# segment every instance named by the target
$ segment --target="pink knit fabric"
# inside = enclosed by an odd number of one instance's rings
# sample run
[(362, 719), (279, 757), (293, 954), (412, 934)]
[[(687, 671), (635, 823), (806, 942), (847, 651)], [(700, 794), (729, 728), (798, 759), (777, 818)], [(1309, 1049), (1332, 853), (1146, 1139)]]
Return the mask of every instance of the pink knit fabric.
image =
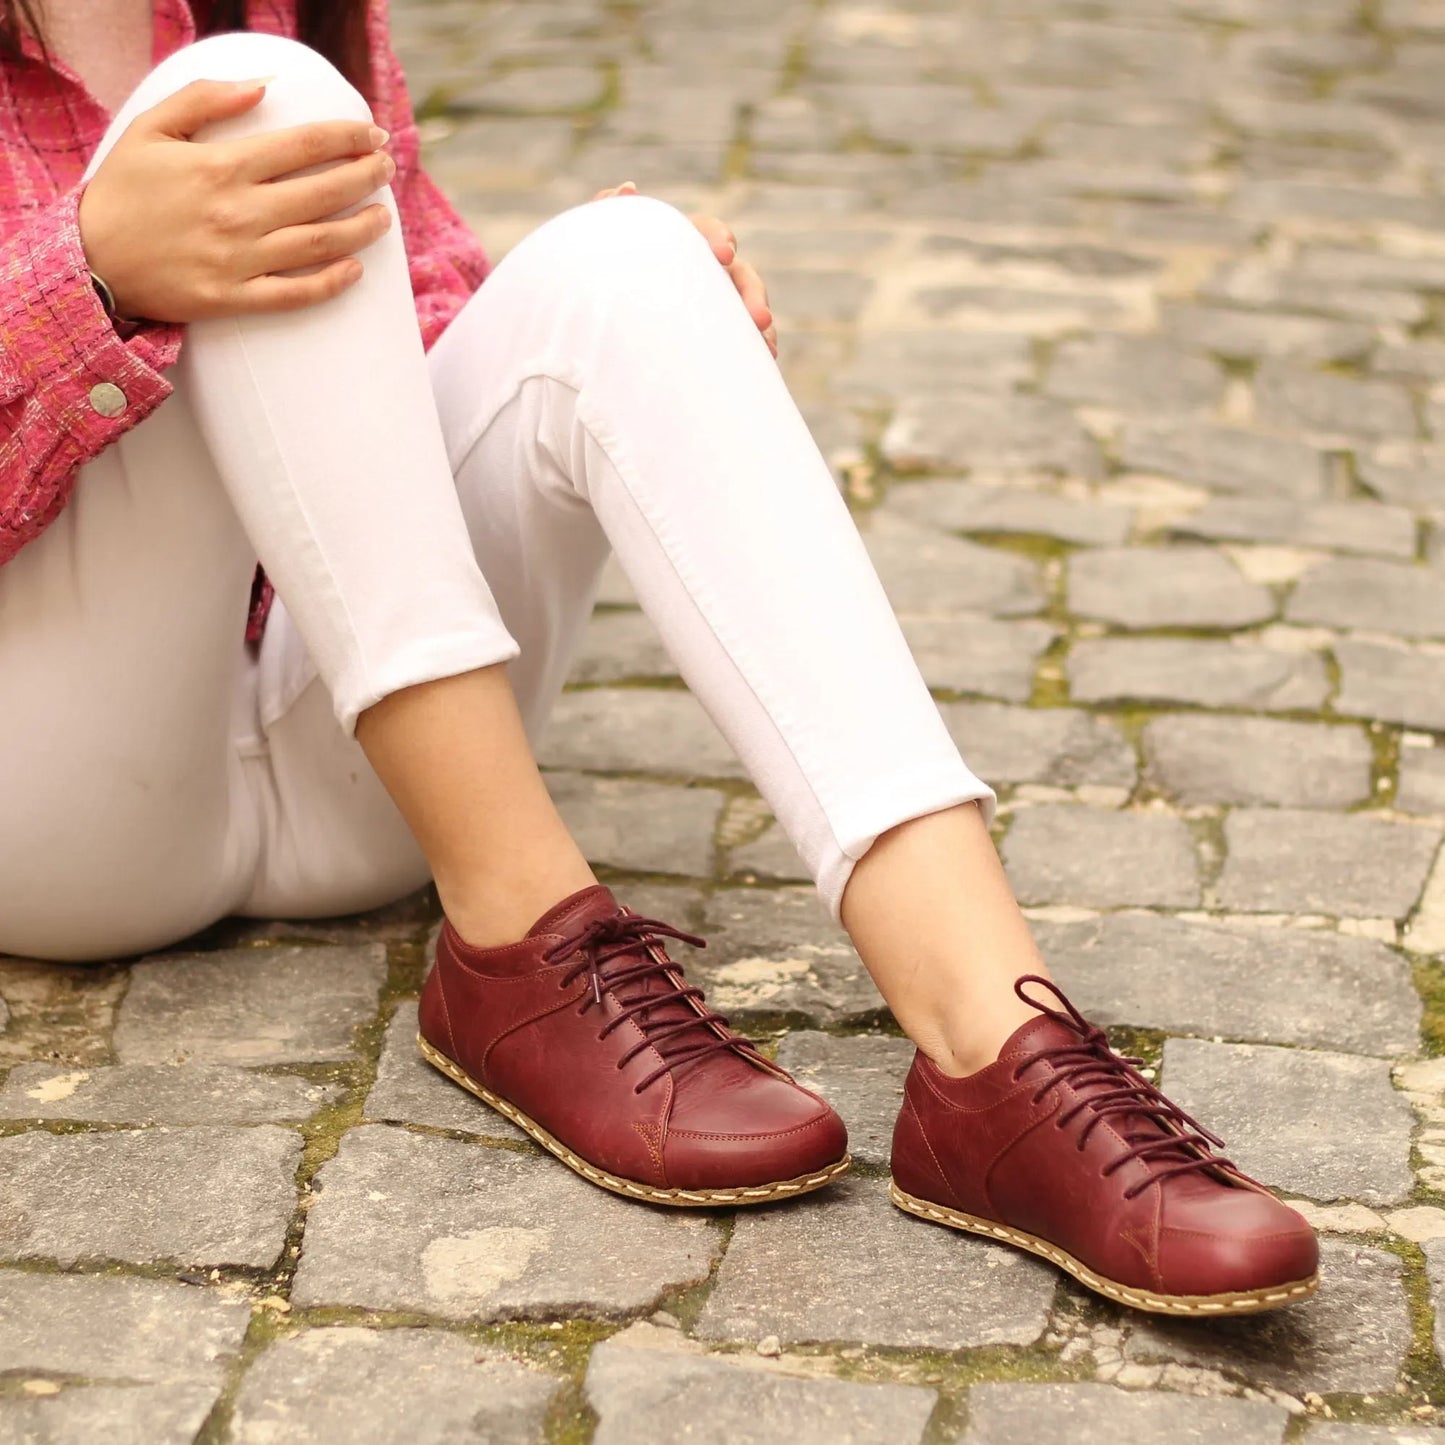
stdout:
[[(162, 372), (178, 358), (184, 327), (149, 324), (124, 341), (114, 332), (91, 286), (77, 225), (81, 177), (111, 118), (64, 65), (48, 70), (35, 43), (27, 41), (24, 59), (0, 59), (0, 566), (41, 533), (67, 503), (77, 470), (151, 413), (172, 391)], [(370, 99), (377, 122), (390, 132), (389, 151), (398, 166), (392, 185), (400, 212), (420, 330), (429, 348), (489, 272), (480, 244), (418, 165), (418, 135), (401, 67), (390, 46), (386, 0), (372, 0), (368, 23), (373, 81)], [(155, 62), (195, 39), (195, 26), (187, 0), (155, 0)], [(251, 0), (251, 29), (286, 36), (296, 35), (295, 0)], [(89, 404), (90, 389), (100, 381), (117, 384), (127, 399), (126, 409), (113, 419), (100, 416)], [(258, 637), (270, 591), (259, 586), (248, 635)]]

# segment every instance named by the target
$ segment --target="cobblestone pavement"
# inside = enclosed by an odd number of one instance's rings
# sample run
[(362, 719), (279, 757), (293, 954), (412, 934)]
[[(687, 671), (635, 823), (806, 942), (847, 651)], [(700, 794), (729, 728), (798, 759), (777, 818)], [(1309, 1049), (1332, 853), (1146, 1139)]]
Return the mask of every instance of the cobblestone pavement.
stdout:
[(411, 1040), (432, 910), (427, 898), (336, 926), (224, 925), (187, 953), (108, 968), (0, 964), (0, 1442), (711, 1441), (1304, 1441), (1312, 1445), (1445, 1440), (1445, 1338), (1431, 1303), (1445, 1284), (1445, 602), (1445, 4), (1438, 0), (617, 0), (397, 0), (396, 29), (427, 119), (433, 168), (498, 253), (552, 212), (622, 180), (731, 219), (773, 287), (790, 381), (853, 504), (945, 716), (977, 769), (1001, 787), (1001, 849), (1065, 985), (1325, 1232), (1326, 1282), (1316, 1300), (1277, 1317), (1198, 1326), (1119, 1313), (1031, 1260), (905, 1219), (885, 1202), (887, 1135), (907, 1052), (841, 935), (820, 915), (790, 852), (614, 577), (545, 750), (559, 797), (591, 855), (633, 902), (713, 936), (698, 966), (714, 997), (849, 1115), (861, 1167), (830, 1195), (744, 1215), (664, 1216), (588, 1189), (416, 1060)]

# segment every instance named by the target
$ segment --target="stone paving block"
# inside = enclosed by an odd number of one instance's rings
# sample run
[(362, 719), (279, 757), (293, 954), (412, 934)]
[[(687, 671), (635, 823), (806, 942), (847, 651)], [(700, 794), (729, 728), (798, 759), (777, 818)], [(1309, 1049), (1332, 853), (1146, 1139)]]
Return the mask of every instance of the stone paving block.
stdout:
[[(65, 1268), (80, 1260), (111, 1259), (136, 1264), (173, 1262), (181, 1264), (271, 1266), (281, 1249), (296, 1204), (294, 1178), (303, 1145), (297, 1132), (269, 1125), (246, 1129), (207, 1127), (55, 1135), (38, 1131), (0, 1139), (0, 1260), (54, 1259)], [(81, 1208), (86, 1199), (103, 1201), (103, 1208)]]
[(1031, 1345), (1042, 1334), (1058, 1278), (1050, 1266), (1014, 1250), (916, 1219), (891, 1206), (881, 1180), (848, 1177), (830, 1189), (826, 1201), (801, 1200), (767, 1211), (739, 1215), (713, 1291), (695, 1327), (700, 1338), (751, 1341), (773, 1334), (785, 1344), (815, 1341), (861, 1341), (872, 1345), (953, 1350), (989, 1344)]
[(1164, 332), (1178, 343), (1233, 360), (1249, 360), (1267, 357), (1288, 357), (1299, 362), (1327, 362), (1358, 358), (1368, 353), (1375, 340), (1372, 328), (1360, 323), (1312, 317), (1264, 313), (1209, 306), (1175, 305), (1165, 307), (1161, 319)]
[(777, 1062), (792, 1073), (802, 1085), (823, 1096), (841, 1115), (848, 1127), (850, 1152), (859, 1163), (881, 1165), (888, 1163), (894, 1123), (903, 1098), (903, 1083), (916, 1050), (910, 1040), (885, 1036), (865, 1036), (840, 1038), (813, 1030), (789, 1032), (778, 1049)]
[(1304, 808), (1346, 808), (1370, 798), (1373, 750), (1362, 729), (1304, 723), (1280, 719), (1184, 714), (1154, 718), (1142, 733), (1147, 776), (1156, 788), (1182, 804), (1268, 804)]
[[(1205, 284), (1201, 294), (1208, 300), (1233, 303), (1270, 311), (1293, 311), (1334, 316), (1379, 325), (1411, 326), (1423, 320), (1427, 310), (1420, 296), (1373, 287), (1335, 285), (1326, 287), (1317, 279), (1282, 270), (1264, 262), (1251, 259), (1227, 265), (1220, 274)], [(1244, 213), (1244, 218), (1267, 222), (1270, 216), (1258, 211)]]
[(1306, 500), (1324, 497), (1326, 484), (1321, 454), (1303, 441), (1186, 420), (1130, 420), (1124, 427), (1119, 449), (1121, 463), (1130, 470), (1159, 474), (1225, 491)]
[(1223, 374), (1217, 364), (1156, 337), (1131, 337), (1107, 333), (1066, 342), (1057, 349), (1049, 369), (1045, 392), (1070, 402), (1096, 405), (1120, 411), (1156, 415), (1208, 410), (1217, 404), (1223, 389)]
[(691, 692), (640, 688), (610, 689), (598, 688), (563, 694), (553, 709), (537, 753), (541, 766), (553, 768), (660, 773), (696, 777), (743, 777), (742, 765)]
[(504, 1355), (445, 1332), (410, 1328), (377, 1330), (345, 1327), (319, 1328), (269, 1345), (248, 1369), (236, 1402), (229, 1440), (235, 1445), (328, 1445), (443, 1445), (471, 1441), (481, 1445), (527, 1445), (541, 1438), (547, 1409), (561, 1382)]
[(939, 705), (944, 720), (970, 767), (991, 786), (1031, 783), (1060, 787), (1103, 786), (1133, 789), (1138, 767), (1134, 751), (1118, 728), (1108, 721), (1074, 708), (1027, 709), (992, 703), (959, 702)]
[(1270, 1314), (1211, 1321), (1174, 1321), (1162, 1317), (1138, 1316), (1123, 1349), (1128, 1360), (1177, 1362), (1221, 1371), (1256, 1386), (1269, 1385), (1298, 1396), (1304, 1392), (1381, 1393), (1392, 1391), (1411, 1342), (1409, 1310), (1401, 1285), (1402, 1265), (1398, 1258), (1382, 1250), (1324, 1239), (1321, 1243), (1321, 1287), (1312, 1299)]
[(409, 1123), (470, 1133), (488, 1139), (520, 1141), (528, 1137), (508, 1120), (450, 1080), (423, 1059), (417, 1047), (417, 1004), (413, 1000), (400, 1003), (386, 1031), (376, 1079), (364, 1105), (364, 1117), (369, 1121)]
[(721, 796), (713, 791), (636, 781), (590, 778), (568, 773), (552, 773), (547, 776), (548, 790), (585, 856), (593, 862), (628, 869), (707, 876), (712, 868), (713, 834), (722, 805)]
[(1431, 1303), (1434, 1310), (1434, 1326), (1433, 1337), (1437, 1358), (1445, 1363), (1445, 1239), (1437, 1238), (1426, 1241), (1421, 1247), (1425, 1256)]
[(903, 614), (945, 615), (980, 611), (1001, 616), (1028, 615), (1042, 610), (1044, 593), (1038, 565), (1027, 559), (882, 514), (876, 515), (862, 536), (894, 609)]
[(1286, 545), (1406, 558), (1415, 556), (1416, 523), (1407, 511), (1373, 502), (1327, 502), (1305, 505), (1280, 498), (1233, 496), (1212, 498), (1202, 509), (1174, 524), (1172, 530), (1178, 535), (1216, 540)]
[(1083, 703), (1144, 702), (1264, 710), (1318, 709), (1328, 695), (1329, 683), (1321, 658), (1315, 654), (1279, 651), (1251, 644), (1198, 638), (1087, 638), (1073, 644), (1067, 665), (1072, 700)]
[(1020, 395), (990, 396), (963, 393), (942, 401), (906, 399), (883, 436), (881, 450), (885, 461), (899, 469), (966, 467), (982, 469), (1055, 471), (1086, 477), (1097, 476), (1102, 469), (1097, 446), (1065, 405), (1048, 399)]
[(1304, 912), (1336, 917), (1404, 918), (1418, 901), (1440, 841), (1439, 828), (1358, 815), (1333, 816), (1313, 810), (1238, 810), (1225, 819), (1226, 864), (1215, 889), (1221, 906), (1237, 912)]
[(352, 1056), (355, 1029), (372, 1018), (386, 973), (386, 952), (382, 944), (230, 950), (154, 957), (133, 966), (131, 985), (119, 1009), (114, 1036), (116, 1059), (123, 1064), (201, 1063), (247, 1065), (342, 1060)]
[(1354, 1200), (1374, 1205), (1401, 1202), (1414, 1186), (1409, 1161), (1413, 1114), (1407, 1103), (1392, 1087), (1388, 1062), (1351, 1055), (1245, 1044), (1219, 1044), (1192, 1039), (1168, 1039), (1164, 1048), (1163, 1085), (1175, 1102), (1226, 1140), (1226, 1152), (1245, 1172), (1270, 1185), (1316, 1200)]
[(977, 614), (944, 618), (914, 617), (901, 619), (903, 632), (923, 677), (930, 687), (1001, 698), (1022, 703), (1032, 695), (1038, 661), (1059, 636), (1059, 629), (1048, 623), (1030, 619), (1002, 620)]
[(1380, 642), (1346, 639), (1334, 642), (1332, 650), (1341, 670), (1342, 683), (1334, 705), (1339, 714), (1394, 722), (1435, 731), (1445, 731), (1445, 653)]
[[(833, 378), (834, 388), (840, 396), (878, 401), (892, 400), (929, 392), (948, 392), (961, 385), (979, 385), (1001, 390), (1014, 386), (1032, 374), (1033, 364), (1028, 337), (1016, 334), (920, 330), (906, 331), (865, 332), (860, 335), (853, 361)], [(812, 233), (807, 237), (810, 247), (817, 243)], [(750, 249), (757, 245), (756, 237), (749, 237)]]
[(1191, 627), (1234, 629), (1269, 620), (1276, 612), (1276, 601), (1267, 589), (1246, 580), (1235, 565), (1217, 549), (1205, 546), (1103, 548), (1077, 552), (1067, 562), (1067, 594), (1072, 612), (1130, 628)]
[(688, 969), (706, 988), (710, 1004), (735, 1022), (781, 1014), (802, 1016), (815, 1025), (864, 1020), (882, 1008), (882, 1002), (845, 932), (830, 921), (813, 888), (721, 889), (707, 900), (702, 932), (709, 942), (707, 950), (688, 959)]
[(1324, 561), (1304, 575), (1295, 588), (1286, 610), (1288, 620), (1303, 623), (1383, 632), (1418, 638), (1445, 637), (1445, 570), (1434, 570), (1414, 564), (1363, 558), (1337, 558)]
[(1437, 510), (1445, 508), (1445, 460), (1436, 449), (1413, 448), (1401, 450), (1391, 447), (1380, 457), (1358, 452), (1356, 462), (1361, 482), (1372, 492), (1386, 501), (1417, 510)]
[(920, 1442), (937, 1397), (934, 1391), (914, 1386), (866, 1383), (824, 1378), (795, 1378), (728, 1358), (713, 1358), (634, 1344), (630, 1331), (601, 1343), (592, 1352), (584, 1384), (588, 1402), (599, 1418), (594, 1445), (629, 1445), (644, 1439), (657, 1445), (766, 1445), (784, 1439), (796, 1445), (835, 1445), (842, 1441), (886, 1441), (909, 1445)]
[(1439, 816), (1445, 814), (1445, 749), (1403, 746), (1399, 758), (1399, 777), (1395, 807), (1402, 812)]
[(1033, 928), (1046, 958), (1080, 1009), (1098, 1022), (1194, 1034), (1323, 1047), (1376, 1055), (1409, 1055), (1418, 1051), (1421, 1010), (1407, 961), (1381, 943), (1328, 930), (1246, 927), (1190, 921), (1148, 914), (1118, 914), (1072, 922), (1034, 921)]
[(605, 683), (626, 680), (676, 677), (677, 671), (650, 620), (640, 611), (601, 611), (594, 613), (585, 632), (581, 649), (568, 676), (571, 683)]
[(1050, 537), (1083, 545), (1110, 545), (1122, 543), (1131, 526), (1131, 510), (1124, 506), (1075, 498), (1050, 491), (961, 480), (939, 480), (899, 483), (888, 490), (885, 510), (916, 522), (953, 531)]
[(762, 836), (746, 844), (732, 849), (730, 853), (730, 871), (785, 881), (808, 881), (808, 872), (791, 841), (775, 821)]
[(1319, 1424), (1313, 1426), (1303, 1438), (1307, 1445), (1441, 1445), (1445, 1440), (1445, 1431), (1421, 1426), (1380, 1426), (1349, 1424)]
[(1269, 359), (1261, 364), (1255, 378), (1256, 414), (1264, 425), (1282, 431), (1370, 437), (1414, 438), (1417, 432), (1414, 410), (1406, 390), (1389, 382), (1360, 380), (1299, 368)]
[(1011, 823), (1001, 851), (1013, 888), (1023, 904), (1078, 904), (1095, 907), (1149, 906), (1188, 907), (1198, 903), (1200, 887), (1196, 854), (1189, 831), (1181, 820), (1161, 815), (1110, 811), (1064, 804), (1022, 808)]
[(0, 1376), (23, 1374), (82, 1377), (93, 1383), (153, 1384), (187, 1382), (210, 1387), (212, 1399), (219, 1391), (224, 1371), (240, 1349), (252, 1315), (247, 1301), (168, 1281), (85, 1275), (55, 1275), (0, 1268)]
[(68, 1388), (48, 1398), (0, 1397), (0, 1445), (84, 1445), (103, 1440), (109, 1445), (191, 1445), (208, 1416), (219, 1393), (219, 1386), (172, 1383), (147, 1386), (85, 1386)]
[(551, 1157), (366, 1125), (347, 1133), (336, 1156), (319, 1170), (320, 1194), (311, 1210), (292, 1300), (301, 1306), (346, 1304), (480, 1321), (577, 1315), (605, 1316), (646, 1307), (666, 1289), (706, 1279), (718, 1242), (708, 1219), (645, 1209), (587, 1183)]
[(514, 70), (499, 77), (476, 81), (455, 97), (455, 103), (486, 113), (530, 115), (588, 110), (599, 102), (606, 91), (606, 76), (599, 68), (578, 66), (546, 66)]
[(248, 1124), (305, 1120), (345, 1092), (340, 1084), (319, 1084), (288, 1076), (258, 1074), (231, 1067), (212, 1065), (124, 1065), (77, 1070), (45, 1063), (16, 1065), (0, 1091), (0, 1119), (72, 1120), (121, 1124)]
[(985, 1384), (974, 1385), (968, 1394), (969, 1426), (957, 1439), (959, 1445), (1033, 1445), (1041, 1439), (1069, 1440), (1070, 1445), (1111, 1445), (1123, 1438), (1135, 1445), (1212, 1445), (1227, 1440), (1233, 1445), (1279, 1445), (1290, 1417), (1282, 1407), (1261, 1401), (1226, 1398), (1213, 1399), (1159, 1392), (1128, 1392), (1106, 1384)]

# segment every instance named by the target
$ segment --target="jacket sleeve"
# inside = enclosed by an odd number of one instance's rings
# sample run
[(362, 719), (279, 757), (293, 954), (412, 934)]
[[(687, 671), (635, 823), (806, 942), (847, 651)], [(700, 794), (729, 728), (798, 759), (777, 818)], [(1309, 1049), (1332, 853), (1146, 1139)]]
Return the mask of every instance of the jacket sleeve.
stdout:
[(172, 389), (161, 373), (178, 354), (181, 329), (173, 326), (148, 325), (122, 340), (93, 291), (77, 221), (80, 187), (59, 197), (0, 239), (0, 564), (40, 535), (66, 504), (76, 471), (152, 412)]
[(392, 135), (388, 148), (399, 169), (392, 186), (400, 213), (418, 321), (428, 349), (490, 272), (490, 264), (479, 241), (420, 165), (420, 139), (402, 67), (388, 41), (382, 41), (372, 53), (377, 96), (376, 121)]

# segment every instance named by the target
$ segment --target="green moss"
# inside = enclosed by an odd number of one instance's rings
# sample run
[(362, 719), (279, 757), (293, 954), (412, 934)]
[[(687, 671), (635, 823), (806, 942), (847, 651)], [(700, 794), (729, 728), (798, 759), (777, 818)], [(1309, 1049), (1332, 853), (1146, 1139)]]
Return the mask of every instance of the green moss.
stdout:
[(1397, 795), (1401, 740), (1400, 729), (1379, 723), (1371, 723), (1365, 730), (1372, 752), (1372, 762), (1369, 797), (1360, 807), (1392, 807)]
[(1421, 1031), (1423, 1051), (1429, 1057), (1445, 1056), (1445, 964), (1433, 957), (1414, 957), (1411, 964), (1414, 984), (1423, 1006)]

